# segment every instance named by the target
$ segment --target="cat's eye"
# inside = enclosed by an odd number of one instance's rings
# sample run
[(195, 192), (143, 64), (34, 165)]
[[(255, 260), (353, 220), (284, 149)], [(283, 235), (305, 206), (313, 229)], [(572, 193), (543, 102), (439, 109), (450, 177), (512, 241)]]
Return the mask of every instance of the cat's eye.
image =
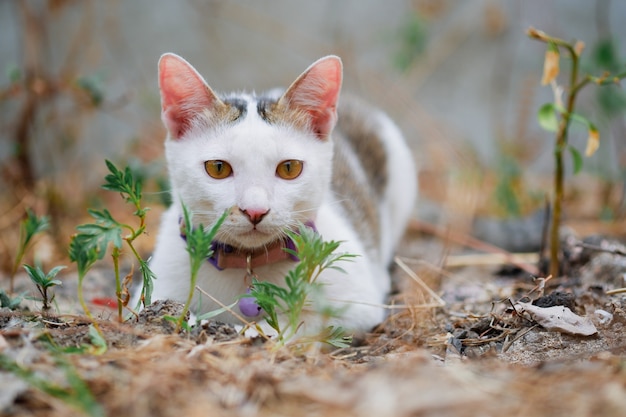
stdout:
[(276, 169), (276, 173), (280, 178), (290, 180), (297, 178), (301, 173), (303, 169), (303, 162), (299, 160), (287, 160), (282, 162), (278, 165)]
[(232, 174), (232, 169), (231, 165), (227, 162), (220, 160), (210, 160), (205, 162), (205, 169), (209, 176), (216, 179), (224, 179), (228, 177)]

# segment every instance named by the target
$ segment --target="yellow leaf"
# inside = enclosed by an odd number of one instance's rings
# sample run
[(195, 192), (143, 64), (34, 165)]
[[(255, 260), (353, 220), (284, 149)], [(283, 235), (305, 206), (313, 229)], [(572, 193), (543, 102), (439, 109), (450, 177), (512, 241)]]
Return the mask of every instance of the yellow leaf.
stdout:
[(543, 74), (541, 82), (542, 85), (546, 85), (555, 80), (559, 73), (559, 55), (558, 50), (548, 48), (546, 52), (544, 61)]
[(582, 53), (585, 47), (585, 43), (582, 41), (577, 41), (574, 46), (574, 50), (579, 57)]
[(585, 152), (585, 156), (589, 157), (595, 153), (599, 147), (599, 134), (598, 130), (594, 128), (590, 128)]

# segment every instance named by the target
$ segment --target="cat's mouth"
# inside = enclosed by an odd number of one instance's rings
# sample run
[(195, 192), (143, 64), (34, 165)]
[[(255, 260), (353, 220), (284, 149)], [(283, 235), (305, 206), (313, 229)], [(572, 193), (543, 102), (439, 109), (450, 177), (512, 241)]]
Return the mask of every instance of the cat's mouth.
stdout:
[(275, 232), (277, 231), (270, 232), (262, 230), (256, 227), (254, 228), (236, 233), (228, 233), (228, 237), (225, 236), (224, 242), (232, 246), (237, 247), (243, 250), (253, 250), (270, 245), (284, 238), (284, 233), (281, 231)]

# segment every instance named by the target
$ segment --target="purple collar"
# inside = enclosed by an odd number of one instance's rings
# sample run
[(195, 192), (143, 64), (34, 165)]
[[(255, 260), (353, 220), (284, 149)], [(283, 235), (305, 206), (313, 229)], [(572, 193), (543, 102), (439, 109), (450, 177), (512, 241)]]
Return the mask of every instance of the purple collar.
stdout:
[[(285, 237), (265, 246), (251, 250), (240, 249), (216, 240), (211, 243), (212, 255), (207, 257), (207, 261), (213, 265), (216, 269), (221, 270), (234, 268), (239, 269), (254, 268), (286, 260), (299, 261), (298, 257), (284, 250), (287, 249), (296, 250), (295, 244), (291, 238)], [(179, 220), (180, 228), (180, 236), (186, 241), (182, 216)], [(304, 224), (317, 233), (317, 230), (313, 221), (308, 221)]]

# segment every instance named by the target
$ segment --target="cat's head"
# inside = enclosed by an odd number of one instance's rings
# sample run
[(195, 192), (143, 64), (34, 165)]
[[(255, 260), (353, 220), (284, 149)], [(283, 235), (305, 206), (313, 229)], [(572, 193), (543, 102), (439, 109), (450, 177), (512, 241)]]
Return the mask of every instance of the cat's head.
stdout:
[(174, 203), (180, 206), (182, 200), (194, 213), (195, 222), (211, 226), (226, 209), (230, 212), (217, 237), (220, 241), (240, 248), (257, 248), (268, 244), (281, 237), (287, 228), (293, 228), (299, 222), (315, 221), (316, 211), (329, 187), (332, 165), (332, 147), (330, 136), (337, 119), (337, 105), (342, 79), (342, 65), (339, 57), (329, 56), (318, 60), (299, 76), (284, 93), (258, 97), (241, 93), (218, 97), (194, 68), (178, 55), (164, 54), (159, 61), (159, 82), (161, 94), (162, 118), (168, 132), (166, 151)]

